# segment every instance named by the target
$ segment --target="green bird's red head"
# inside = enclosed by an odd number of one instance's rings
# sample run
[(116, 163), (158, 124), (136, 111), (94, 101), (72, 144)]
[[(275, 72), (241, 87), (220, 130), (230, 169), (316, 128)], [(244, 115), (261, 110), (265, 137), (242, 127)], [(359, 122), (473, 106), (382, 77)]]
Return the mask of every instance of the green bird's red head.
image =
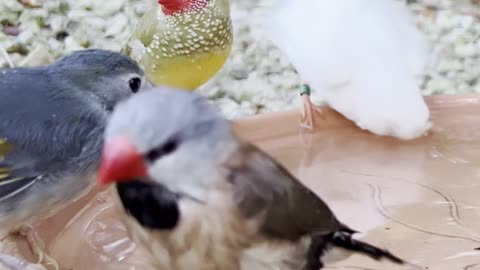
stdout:
[(205, 7), (206, 7), (209, 1), (210, 0), (158, 0), (158, 3), (163, 6), (162, 7), (163, 12), (167, 15), (172, 15), (176, 13), (180, 13), (191, 12), (199, 11)]

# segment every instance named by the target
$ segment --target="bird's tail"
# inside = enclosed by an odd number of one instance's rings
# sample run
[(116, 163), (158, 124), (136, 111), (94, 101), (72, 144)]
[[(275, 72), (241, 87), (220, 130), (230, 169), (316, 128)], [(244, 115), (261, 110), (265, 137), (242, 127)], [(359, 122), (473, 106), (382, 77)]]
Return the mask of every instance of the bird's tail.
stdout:
[(405, 264), (406, 262), (402, 259), (394, 255), (387, 250), (378, 248), (374, 246), (369, 244), (352, 238), (352, 234), (356, 231), (346, 228), (334, 233), (330, 241), (330, 243), (334, 246), (346, 249), (355, 252), (359, 252), (364, 254), (376, 260), (387, 259), (395, 263), (400, 264)]

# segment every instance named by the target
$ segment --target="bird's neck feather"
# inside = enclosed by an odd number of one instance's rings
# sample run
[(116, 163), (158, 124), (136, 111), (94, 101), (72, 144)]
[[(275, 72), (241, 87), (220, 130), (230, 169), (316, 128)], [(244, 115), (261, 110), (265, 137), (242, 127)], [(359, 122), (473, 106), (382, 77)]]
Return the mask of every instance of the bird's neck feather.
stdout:
[(163, 12), (167, 15), (180, 14), (182, 13), (198, 11), (202, 9), (207, 6), (209, 0), (158, 0), (158, 3), (163, 6), (162, 7)]

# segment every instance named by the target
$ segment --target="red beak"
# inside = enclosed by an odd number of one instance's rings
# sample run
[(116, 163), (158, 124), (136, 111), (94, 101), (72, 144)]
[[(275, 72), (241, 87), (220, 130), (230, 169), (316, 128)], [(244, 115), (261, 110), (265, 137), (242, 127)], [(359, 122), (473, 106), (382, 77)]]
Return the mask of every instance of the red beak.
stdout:
[(158, 0), (158, 2), (161, 6), (162, 4), (162, 11), (167, 15), (171, 15), (176, 12), (179, 12), (188, 7), (188, 1), (184, 0)]
[(97, 181), (98, 185), (107, 185), (115, 182), (128, 181), (145, 177), (147, 174), (147, 169), (142, 155), (138, 152), (136, 148), (128, 137), (119, 137), (105, 143), (103, 150)]

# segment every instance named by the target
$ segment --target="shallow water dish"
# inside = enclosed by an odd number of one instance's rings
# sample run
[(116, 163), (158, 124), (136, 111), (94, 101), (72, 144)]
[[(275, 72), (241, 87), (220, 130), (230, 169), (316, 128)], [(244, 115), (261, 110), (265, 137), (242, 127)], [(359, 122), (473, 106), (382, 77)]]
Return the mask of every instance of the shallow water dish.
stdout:
[[(437, 96), (426, 98), (431, 109), (434, 127), (428, 135), (415, 141), (403, 142), (391, 138), (379, 137), (358, 129), (353, 124), (329, 109), (325, 110), (327, 121), (318, 121), (319, 132), (298, 134), (298, 110), (294, 110), (258, 116), (236, 121), (236, 127), (242, 135), (270, 153), (323, 198), (333, 209), (340, 219), (352, 227), (364, 233), (360, 237), (374, 244), (388, 248), (400, 256), (427, 269), (438, 270), (466, 269), (471, 270), (480, 269), (480, 227), (480, 95), (464, 95), (460, 96)], [(52, 256), (57, 257), (62, 269), (86, 270), (97, 269), (151, 269), (142, 265), (142, 255), (128, 239), (122, 226), (115, 218), (109, 195), (105, 193), (92, 199), (93, 193), (39, 226), (41, 234), (47, 242)], [(325, 269), (367, 269), (384, 270), (407, 269), (385, 263), (380, 263), (355, 255), (338, 262)], [(82, 209), (72, 221), (74, 210)], [(52, 237), (61, 230), (60, 236)]]

